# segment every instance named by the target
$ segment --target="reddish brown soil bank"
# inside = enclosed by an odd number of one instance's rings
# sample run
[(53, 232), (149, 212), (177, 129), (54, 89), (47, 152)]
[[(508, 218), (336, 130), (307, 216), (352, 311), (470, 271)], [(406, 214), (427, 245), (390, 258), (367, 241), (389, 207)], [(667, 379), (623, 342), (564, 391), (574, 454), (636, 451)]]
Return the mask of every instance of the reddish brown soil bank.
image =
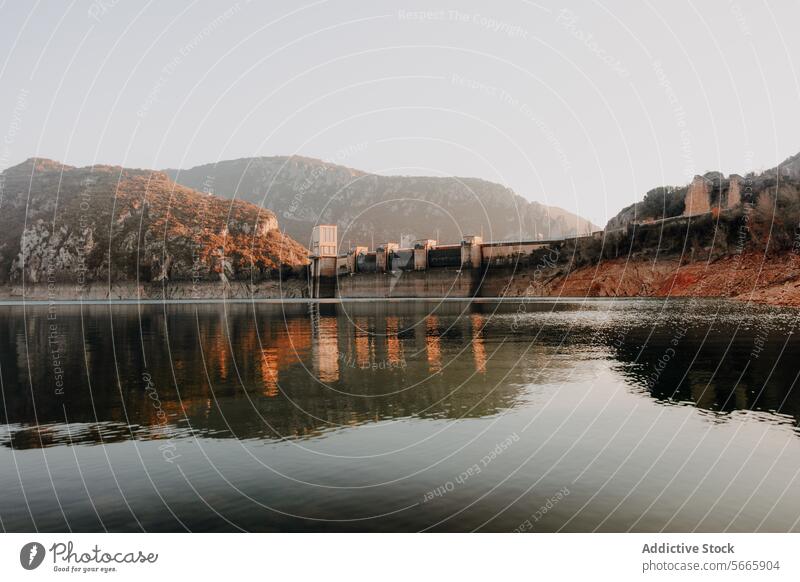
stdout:
[(653, 259), (615, 259), (602, 261), (595, 265), (585, 266), (566, 273), (564, 269), (554, 269), (546, 272), (522, 271), (511, 279), (498, 273), (489, 273), (481, 289), (482, 297), (505, 294), (509, 296), (634, 297), (728, 297), (777, 305), (800, 306), (800, 259), (790, 254), (769, 258), (755, 252), (739, 255), (732, 255), (710, 261), (698, 261), (681, 264), (677, 257)]

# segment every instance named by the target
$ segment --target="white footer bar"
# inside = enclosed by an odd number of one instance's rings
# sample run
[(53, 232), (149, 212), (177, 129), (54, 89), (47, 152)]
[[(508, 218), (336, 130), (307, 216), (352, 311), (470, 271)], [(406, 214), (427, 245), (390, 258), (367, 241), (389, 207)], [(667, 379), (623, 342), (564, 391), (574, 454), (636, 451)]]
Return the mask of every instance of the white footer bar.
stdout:
[(800, 557), (800, 534), (373, 534), (0, 534), (0, 578), (4, 580), (85, 579), (124, 580), (196, 576), (203, 580), (239, 581), (257, 574), (267, 579), (343, 581), (376, 580), (446, 580), (459, 582), (473, 580), (636, 580), (798, 580)]

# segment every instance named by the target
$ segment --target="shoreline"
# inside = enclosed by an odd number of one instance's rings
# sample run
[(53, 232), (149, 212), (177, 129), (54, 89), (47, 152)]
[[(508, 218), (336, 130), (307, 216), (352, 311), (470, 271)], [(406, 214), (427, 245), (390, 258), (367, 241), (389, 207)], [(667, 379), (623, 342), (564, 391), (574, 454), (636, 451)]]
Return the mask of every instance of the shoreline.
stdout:
[(721, 300), (774, 307), (798, 309), (798, 305), (749, 299), (741, 296), (706, 296), (698, 297), (682, 295), (664, 296), (534, 296), (477, 297), (377, 297), (371, 298), (359, 297), (313, 298), (303, 297), (266, 298), (260, 297), (240, 298), (152, 299), (123, 298), (119, 299), (60, 299), (52, 300), (40, 299), (10, 298), (0, 295), (0, 307), (46, 307), (52, 305), (62, 306), (133, 305), (216, 305), (220, 304), (303, 305), (319, 304), (324, 305), (369, 303), (395, 304), (412, 303), (427, 303), (522, 304), (526, 303), (549, 304), (586, 304), (620, 302), (629, 303), (638, 301), (655, 302), (672, 302), (677, 304), (689, 302), (711, 302)]
[(668, 300), (675, 301), (732, 299), (723, 297), (704, 297), (700, 298), (678, 297), (647, 297), (565, 296), (561, 297), (549, 296), (510, 296), (506, 297), (377, 297), (373, 298), (355, 297), (320, 298), (226, 298), (170, 299), (62, 299), (50, 301), (39, 299), (9, 299), (0, 297), (0, 306), (32, 305), (36, 306), (57, 305), (135, 305), (186, 304), (218, 304), (225, 303), (248, 304), (313, 304), (362, 303), (450, 302), (457, 303), (522, 303), (527, 302), (550, 303), (573, 303), (618, 301), (622, 302), (645, 301), (659, 301)]
[(577, 303), (604, 300), (653, 300), (658, 301), (724, 299), (781, 307), (800, 307), (800, 267), (793, 255), (765, 256), (753, 252), (720, 257), (713, 260), (686, 262), (675, 256), (662, 256), (655, 261), (645, 257), (605, 260), (571, 269), (560, 264), (540, 270), (527, 266), (469, 270), (436, 269), (414, 272), (360, 274), (339, 278), (330, 294), (336, 297), (310, 298), (307, 280), (299, 276), (253, 283), (242, 281), (168, 281), (141, 283), (126, 281), (110, 284), (91, 284), (81, 287), (69, 283), (12, 285), (0, 285), (0, 305), (49, 304), (135, 304), (248, 303), (281, 304), (381, 302), (387, 303), (412, 302), (554, 302)]

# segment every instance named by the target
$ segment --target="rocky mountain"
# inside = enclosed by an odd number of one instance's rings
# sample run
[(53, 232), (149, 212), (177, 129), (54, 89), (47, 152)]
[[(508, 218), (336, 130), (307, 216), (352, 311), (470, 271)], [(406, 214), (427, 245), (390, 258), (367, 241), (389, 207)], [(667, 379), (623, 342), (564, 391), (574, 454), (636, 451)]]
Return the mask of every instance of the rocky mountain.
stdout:
[(87, 285), (94, 283), (189, 281), (194, 282), (260, 281), (299, 271), (306, 262), (307, 249), (278, 230), (278, 221), (273, 213), (246, 202), (225, 200), (174, 183), (163, 172), (106, 166), (77, 168), (42, 159), (30, 159), (22, 164), (9, 168), (0, 174), (0, 283), (15, 285)]
[(377, 175), (313, 159), (294, 156), (248, 158), (218, 162), (183, 170), (164, 170), (176, 182), (195, 189), (214, 192), (218, 196), (244, 200), (261, 205), (277, 213), (287, 234), (308, 245), (313, 225), (321, 223), (338, 224), (340, 242), (343, 246), (398, 241), (403, 234), (418, 238), (434, 238), (444, 243), (460, 241), (467, 234), (483, 234), (485, 240), (528, 240), (541, 237), (547, 239), (591, 232), (600, 229), (588, 221), (562, 209), (528, 201), (505, 186), (475, 178), (395, 176)]

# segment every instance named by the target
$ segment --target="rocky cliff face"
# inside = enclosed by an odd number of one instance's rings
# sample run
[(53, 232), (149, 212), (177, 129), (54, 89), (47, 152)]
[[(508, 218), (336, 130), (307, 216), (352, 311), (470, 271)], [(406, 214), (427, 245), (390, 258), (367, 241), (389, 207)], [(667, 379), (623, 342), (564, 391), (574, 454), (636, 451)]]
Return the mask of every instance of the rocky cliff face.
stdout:
[(278, 221), (273, 213), (246, 202), (223, 200), (174, 183), (162, 172), (105, 166), (75, 168), (51, 161), (31, 159), (0, 174), (0, 283), (16, 285), (88, 285), (95, 283), (190, 281), (259, 281), (300, 270), (306, 262), (306, 249), (278, 230)]
[(515, 240), (559, 238), (567, 235), (584, 234), (599, 229), (588, 221), (561, 209), (527, 201), (502, 185), (473, 178), (449, 178), (376, 175), (312, 159), (299, 157), (267, 157), (224, 161), (184, 170), (165, 170), (177, 182), (196, 189), (211, 190), (217, 195), (262, 204), (276, 213), (287, 233), (307, 245), (314, 224), (333, 223), (339, 226), (340, 242), (364, 245), (389, 241), (398, 241), (402, 233), (416, 238), (437, 238), (443, 242), (459, 242), (464, 235), (483, 233), (484, 239)]

